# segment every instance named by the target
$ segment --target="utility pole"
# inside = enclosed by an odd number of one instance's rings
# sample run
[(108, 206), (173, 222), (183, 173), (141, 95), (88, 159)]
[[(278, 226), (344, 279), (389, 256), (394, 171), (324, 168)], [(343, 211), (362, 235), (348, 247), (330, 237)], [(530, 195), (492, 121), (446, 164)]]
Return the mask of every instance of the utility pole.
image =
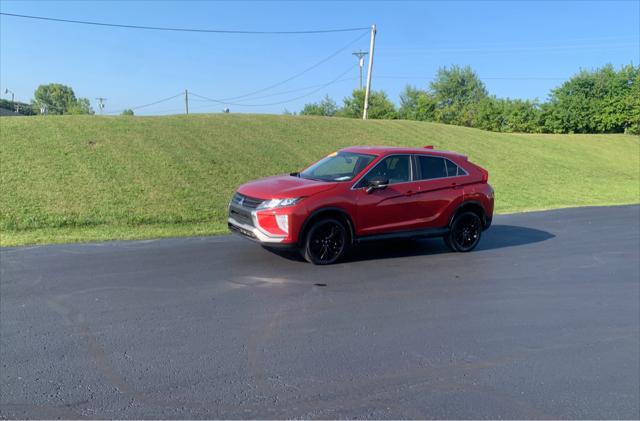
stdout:
[(185, 88), (185, 112), (188, 116), (189, 112), (188, 93), (188, 92), (187, 88), (186, 90)]
[(368, 65), (367, 82), (366, 86), (364, 103), (363, 120), (367, 120), (368, 116), (369, 100), (371, 86), (372, 72), (374, 53), (375, 44), (376, 28), (375, 24), (371, 26), (371, 32), (369, 60)]
[(11, 101), (13, 104), (14, 100), (14, 92), (10, 90), (7, 87), (5, 90), (5, 94), (11, 93)]
[(363, 73), (364, 57), (369, 53), (367, 52), (363, 52), (359, 49), (358, 51), (351, 53), (358, 58), (359, 62), (359, 89), (362, 90), (363, 86), (362, 81), (363, 83)]
[(105, 106), (104, 101), (108, 100), (106, 99), (108, 98), (99, 97), (98, 98), (94, 98), (98, 101), (98, 107), (102, 116), (103, 112)]
[(16, 113), (19, 113), (19, 104), (16, 104), (14, 99), (15, 93), (7, 88), (5, 90), (5, 94), (11, 93), (11, 101), (13, 106), (15, 107)]

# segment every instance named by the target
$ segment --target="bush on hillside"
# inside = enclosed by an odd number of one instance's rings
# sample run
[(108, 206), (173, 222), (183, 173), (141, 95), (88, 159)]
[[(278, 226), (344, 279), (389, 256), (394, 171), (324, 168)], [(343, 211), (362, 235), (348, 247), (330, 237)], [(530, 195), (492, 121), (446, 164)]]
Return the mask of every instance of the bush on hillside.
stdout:
[(326, 116), (330, 117), (336, 115), (338, 108), (335, 102), (327, 95), (318, 103), (310, 103), (306, 104), (300, 112), (300, 115), (305, 115)]
[[(370, 91), (368, 117), (371, 119), (395, 119), (399, 117), (395, 106), (384, 91)], [(365, 93), (365, 89), (357, 89), (353, 91), (351, 96), (343, 98), (343, 107), (339, 110), (338, 115), (343, 117), (362, 118)]]

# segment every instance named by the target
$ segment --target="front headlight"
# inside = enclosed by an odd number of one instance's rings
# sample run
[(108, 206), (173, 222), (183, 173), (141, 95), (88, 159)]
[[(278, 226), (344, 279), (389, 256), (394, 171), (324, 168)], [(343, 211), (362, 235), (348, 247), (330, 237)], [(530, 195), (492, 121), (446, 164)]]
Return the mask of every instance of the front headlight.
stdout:
[(303, 198), (286, 198), (284, 199), (272, 199), (262, 202), (257, 208), (257, 210), (270, 209), (280, 208), (294, 205)]

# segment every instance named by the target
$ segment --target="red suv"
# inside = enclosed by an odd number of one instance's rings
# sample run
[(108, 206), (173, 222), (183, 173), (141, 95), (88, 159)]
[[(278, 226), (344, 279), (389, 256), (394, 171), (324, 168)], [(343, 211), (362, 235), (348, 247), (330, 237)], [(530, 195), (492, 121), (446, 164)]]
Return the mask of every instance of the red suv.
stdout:
[(269, 247), (293, 247), (301, 250), (306, 260), (315, 264), (330, 264), (336, 262), (351, 245), (364, 241), (403, 237), (442, 237), (452, 250), (463, 252), (470, 251), (478, 244), (482, 232), (491, 225), (494, 203), (494, 191), (487, 182), (489, 172), (468, 161), (467, 157), (453, 152), (435, 150), (428, 146), (423, 148), (371, 147), (351, 147), (332, 153), (299, 173), (257, 180), (241, 185), (229, 204), (228, 225), (231, 231)]

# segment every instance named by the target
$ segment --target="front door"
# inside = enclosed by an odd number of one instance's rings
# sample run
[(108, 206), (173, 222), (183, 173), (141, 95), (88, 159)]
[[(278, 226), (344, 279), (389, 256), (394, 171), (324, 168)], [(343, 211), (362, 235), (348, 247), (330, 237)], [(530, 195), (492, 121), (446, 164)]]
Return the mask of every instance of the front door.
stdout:
[[(416, 200), (417, 186), (413, 179), (410, 155), (393, 155), (383, 159), (354, 186), (357, 201), (356, 228), (359, 236), (383, 233), (413, 229), (418, 227), (420, 216)], [(374, 177), (384, 177), (390, 180), (386, 188), (377, 189), (367, 193), (368, 180)]]

